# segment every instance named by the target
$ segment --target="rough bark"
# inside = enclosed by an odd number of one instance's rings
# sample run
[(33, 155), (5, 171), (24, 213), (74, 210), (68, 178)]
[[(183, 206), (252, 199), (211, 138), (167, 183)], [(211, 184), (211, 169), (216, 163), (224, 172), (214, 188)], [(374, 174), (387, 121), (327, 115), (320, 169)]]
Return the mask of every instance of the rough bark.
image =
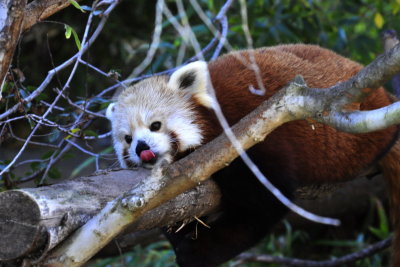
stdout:
[[(25, 7), (28, 0), (4, 0), (0, 2), (0, 92), (6, 77), (9, 67), (11, 63), (14, 51), (19, 39), (22, 28)], [(1, 100), (1, 94), (0, 97)]]
[[(72, 4), (67, 0), (37, 0), (30, 2), (27, 6), (27, 0), (2, 0), (0, 3), (0, 93), (6, 79), (8, 71), (10, 67), (15, 49), (18, 43), (21, 32), (22, 32), (28, 29), (38, 22), (52, 15)], [(81, 0), (77, 0), (78, 3)]]
[[(23, 22), (23, 26), (22, 30), (24, 31), (28, 29), (37, 23), (41, 21), (63, 9), (67, 7), (71, 4), (69, 0), (35, 0), (28, 4), (25, 12), (25, 16)], [(76, 0), (77, 3), (81, 0)]]
[[(13, 259), (24, 256), (32, 252), (39, 257), (54, 247), (75, 230), (86, 222), (110, 201), (142, 181), (149, 175), (149, 171), (144, 169), (136, 170), (122, 170), (102, 173), (94, 176), (85, 177), (46, 187), (6, 191), (0, 194), (0, 261)], [(195, 216), (201, 216), (218, 207), (220, 194), (217, 188), (213, 182), (207, 182), (193, 190), (185, 193), (146, 214), (134, 224), (130, 226), (129, 231), (136, 231), (163, 226)]]

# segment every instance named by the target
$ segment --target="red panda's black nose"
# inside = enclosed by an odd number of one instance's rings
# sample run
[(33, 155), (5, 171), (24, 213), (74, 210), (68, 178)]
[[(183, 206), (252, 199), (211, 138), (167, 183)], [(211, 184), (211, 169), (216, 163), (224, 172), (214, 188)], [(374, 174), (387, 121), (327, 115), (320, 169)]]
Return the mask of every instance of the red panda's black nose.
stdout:
[(151, 148), (145, 143), (147, 142), (142, 141), (138, 141), (138, 143), (136, 147), (136, 151), (135, 149), (136, 154), (140, 157), (141, 152), (145, 150), (149, 150)]

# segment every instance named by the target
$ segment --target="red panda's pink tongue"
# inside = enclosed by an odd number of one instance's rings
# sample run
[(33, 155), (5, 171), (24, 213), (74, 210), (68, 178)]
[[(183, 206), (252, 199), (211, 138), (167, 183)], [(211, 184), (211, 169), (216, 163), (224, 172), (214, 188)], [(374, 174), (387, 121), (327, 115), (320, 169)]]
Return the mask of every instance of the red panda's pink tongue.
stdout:
[(151, 160), (156, 157), (154, 153), (150, 150), (144, 150), (140, 153), (140, 157), (143, 162), (147, 162)]

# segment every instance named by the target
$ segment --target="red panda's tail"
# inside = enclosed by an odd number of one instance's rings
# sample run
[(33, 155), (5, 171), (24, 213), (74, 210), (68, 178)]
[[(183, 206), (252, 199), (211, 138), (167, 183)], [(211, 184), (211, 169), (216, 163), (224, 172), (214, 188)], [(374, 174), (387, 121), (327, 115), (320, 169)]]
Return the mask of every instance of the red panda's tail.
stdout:
[(393, 226), (394, 232), (394, 236), (392, 244), (392, 266), (400, 266), (400, 141), (397, 141), (395, 145), (391, 148), (390, 152), (386, 155), (380, 163), (381, 167), (382, 167), (388, 190), (390, 198), (391, 215), (391, 219)]

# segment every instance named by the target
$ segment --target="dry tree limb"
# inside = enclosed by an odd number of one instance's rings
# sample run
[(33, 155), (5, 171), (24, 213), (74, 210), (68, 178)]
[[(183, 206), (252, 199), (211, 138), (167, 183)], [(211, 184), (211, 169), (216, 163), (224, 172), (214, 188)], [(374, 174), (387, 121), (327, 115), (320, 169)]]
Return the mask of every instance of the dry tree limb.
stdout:
[(68, 0), (35, 0), (27, 5), (27, 0), (5, 0), (0, 3), (0, 13), (6, 15), (0, 17), (0, 93), (6, 78), (8, 70), (10, 67), (15, 49), (17, 45), (21, 32), (22, 32), (28, 29), (38, 22), (46, 18), (63, 9), (72, 3)]
[[(25, 15), (23, 21), (23, 26), (22, 30), (24, 31), (30, 28), (38, 22), (39, 22), (69, 6), (72, 3), (68, 0), (35, 0), (28, 4), (26, 8)], [(82, 0), (74, 0), (78, 2)]]
[(19, 39), (22, 28), (23, 23), (24, 11), (28, 0), (5, 0), (0, 2), (0, 14), (2, 14), (0, 17), (0, 101), (1, 99), (1, 92), (13, 57), (14, 51)]
[[(105, 204), (139, 183), (149, 175), (150, 171), (145, 169), (131, 170), (107, 171), (90, 176), (72, 180), (51, 186), (7, 191), (0, 194), (0, 261), (16, 259), (24, 256), (32, 260), (33, 256), (40, 258), (57, 245), (66, 237), (86, 222), (102, 208)], [(193, 218), (207, 214), (213, 211), (218, 207), (220, 199), (220, 193), (214, 182), (208, 181), (195, 189), (187, 192), (162, 206), (147, 213), (129, 228), (129, 232), (150, 229), (167, 225), (189, 218)]]

